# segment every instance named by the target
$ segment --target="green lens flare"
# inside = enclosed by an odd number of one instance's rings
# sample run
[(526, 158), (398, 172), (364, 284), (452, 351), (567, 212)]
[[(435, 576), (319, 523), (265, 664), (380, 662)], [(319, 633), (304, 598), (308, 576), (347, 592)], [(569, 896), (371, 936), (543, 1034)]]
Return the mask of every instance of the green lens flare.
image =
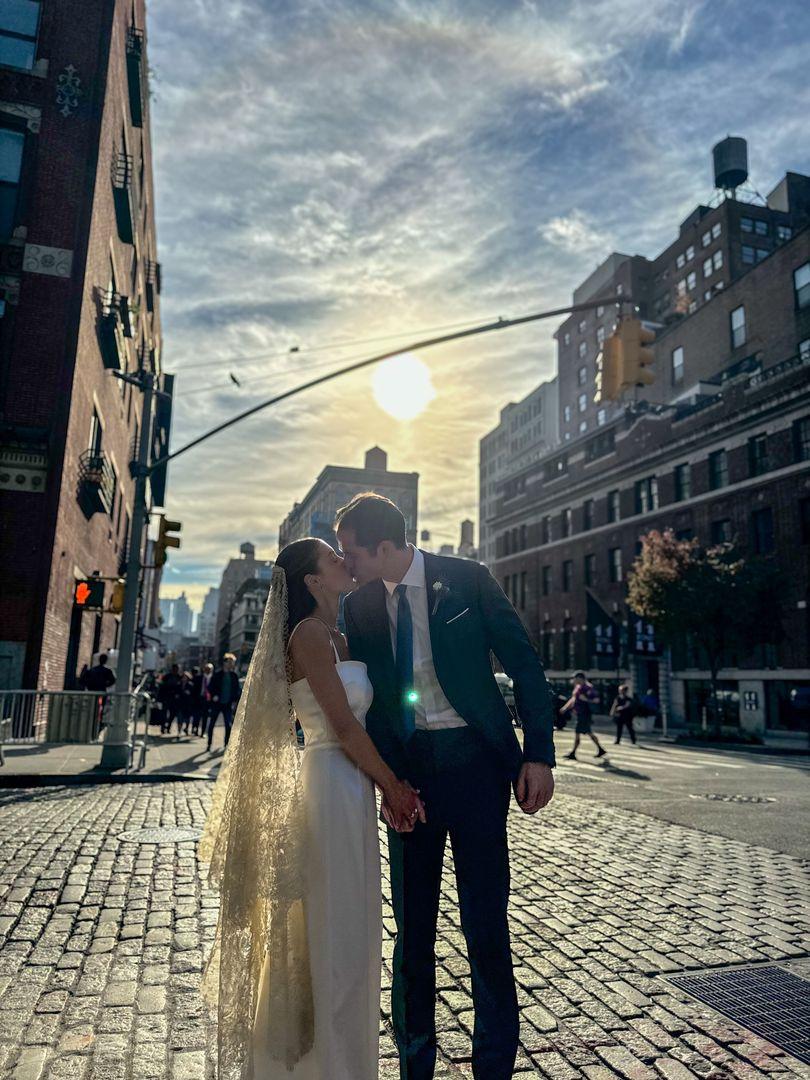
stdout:
[(419, 699), (419, 694), (415, 691), (412, 690), (407, 693), (406, 698), (407, 701), (412, 704), (416, 703)]

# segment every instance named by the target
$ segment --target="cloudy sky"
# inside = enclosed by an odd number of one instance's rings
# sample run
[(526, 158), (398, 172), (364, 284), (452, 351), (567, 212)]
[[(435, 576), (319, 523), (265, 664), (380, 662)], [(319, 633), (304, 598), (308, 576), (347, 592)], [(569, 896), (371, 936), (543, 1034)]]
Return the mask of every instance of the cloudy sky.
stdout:
[[(148, 30), (166, 369), (177, 373), (173, 448), (273, 393), (344, 363), (420, 337), (425, 329), (522, 314), (567, 303), (574, 287), (612, 250), (652, 255), (672, 240), (689, 209), (712, 195), (710, 147), (728, 132), (748, 137), (751, 185), (765, 194), (788, 169), (810, 172), (810, 81), (807, 77), (810, 13), (805, 0), (759, 6), (745, 0), (367, 0), (150, 0)], [(251, 419), (179, 459), (169, 470), (169, 516), (183, 520), (183, 547), (166, 566), (164, 596), (186, 591), (196, 605), (243, 540), (252, 540), (264, 558), (275, 555), (279, 523), (326, 463), (360, 464), (366, 448), (378, 443), (389, 452), (389, 468), (420, 472), (420, 528), (430, 528), (435, 543), (457, 542), (460, 519), (477, 516), (477, 445), (503, 406), (554, 373), (553, 323), (539, 323), (423, 353), (437, 395), (419, 417), (396, 421), (374, 402), (371, 372), (352, 374)]]

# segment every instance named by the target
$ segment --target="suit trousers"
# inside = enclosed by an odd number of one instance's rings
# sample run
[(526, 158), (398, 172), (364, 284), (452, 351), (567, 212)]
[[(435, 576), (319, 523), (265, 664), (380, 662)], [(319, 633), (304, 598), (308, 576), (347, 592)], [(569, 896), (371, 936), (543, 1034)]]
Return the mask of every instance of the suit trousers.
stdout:
[(400, 1080), (432, 1080), (438, 1051), (435, 1022), (436, 976), (435, 946), (443, 857), (448, 835), (453, 853), (462, 929), (468, 949), (475, 1014), (472, 1063), (475, 1080), (508, 1080), (512, 1075), (517, 1051), (519, 1020), (507, 917), (510, 880), (506, 822), (512, 785), (504, 765), (476, 732), (468, 727), (431, 732), (417, 731), (408, 744), (409, 769), (406, 778), (420, 791), (426, 807), (427, 824), (418, 823), (411, 834), (388, 833), (393, 906), (397, 929), (393, 966), (392, 1018), (400, 1057)]

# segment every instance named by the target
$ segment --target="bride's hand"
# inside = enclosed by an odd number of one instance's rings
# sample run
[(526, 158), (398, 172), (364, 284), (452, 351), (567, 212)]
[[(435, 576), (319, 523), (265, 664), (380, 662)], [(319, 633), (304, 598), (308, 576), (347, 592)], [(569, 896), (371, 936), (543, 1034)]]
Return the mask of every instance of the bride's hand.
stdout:
[(412, 831), (417, 821), (426, 822), (426, 816), (424, 804), (420, 798), (418, 792), (406, 781), (397, 781), (384, 793), (382, 809), (384, 817), (391, 827), (400, 832), (408, 832)]

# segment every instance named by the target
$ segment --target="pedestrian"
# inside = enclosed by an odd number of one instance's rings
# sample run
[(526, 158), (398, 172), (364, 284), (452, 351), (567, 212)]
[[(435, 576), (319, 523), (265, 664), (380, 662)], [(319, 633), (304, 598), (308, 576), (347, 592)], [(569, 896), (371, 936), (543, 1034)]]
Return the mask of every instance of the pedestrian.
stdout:
[(161, 734), (168, 734), (171, 730), (172, 721), (180, 715), (180, 702), (182, 690), (182, 678), (180, 672), (179, 665), (175, 663), (171, 665), (170, 671), (164, 675), (160, 683), (159, 696), (163, 711), (161, 723)]
[(205, 663), (201, 671), (195, 667), (192, 683), (192, 711), (191, 730), (193, 735), (206, 735), (209, 715), (210, 701), (210, 693), (209, 688), (214, 669), (212, 663)]
[(592, 729), (592, 715), (591, 708), (597, 699), (596, 690), (588, 680), (584, 672), (578, 670), (572, 678), (573, 688), (572, 695), (562, 708), (561, 713), (573, 711), (575, 718), (575, 738), (573, 750), (565, 756), (570, 760), (575, 760), (580, 741), (582, 735), (587, 734), (597, 747), (596, 757), (600, 758), (606, 754), (606, 750), (602, 747)]
[(660, 712), (660, 705), (658, 697), (654, 689), (649, 688), (641, 699), (641, 714), (650, 717), (654, 717), (654, 723)]
[(225, 727), (225, 748), (228, 745), (234, 712), (242, 692), (235, 670), (236, 657), (231, 653), (225, 653), (223, 660), (223, 666), (213, 674), (209, 687), (211, 706), (207, 734), (207, 750), (211, 752), (213, 733), (218, 717), (222, 715)]
[(181, 689), (179, 706), (178, 725), (178, 735), (182, 726), (182, 734), (188, 734), (193, 712), (193, 676), (191, 672), (187, 671), (183, 671), (181, 677)]
[(616, 724), (616, 736), (615, 743), (620, 744), (624, 728), (626, 728), (632, 743), (636, 745), (636, 736), (633, 725), (633, 720), (636, 710), (636, 703), (630, 694), (628, 684), (621, 684), (618, 689), (618, 694), (611, 707), (610, 714)]
[(116, 677), (107, 665), (109, 656), (105, 653), (100, 653), (98, 663), (82, 672), (81, 681), (83, 688), (94, 693), (105, 693), (116, 681)]

